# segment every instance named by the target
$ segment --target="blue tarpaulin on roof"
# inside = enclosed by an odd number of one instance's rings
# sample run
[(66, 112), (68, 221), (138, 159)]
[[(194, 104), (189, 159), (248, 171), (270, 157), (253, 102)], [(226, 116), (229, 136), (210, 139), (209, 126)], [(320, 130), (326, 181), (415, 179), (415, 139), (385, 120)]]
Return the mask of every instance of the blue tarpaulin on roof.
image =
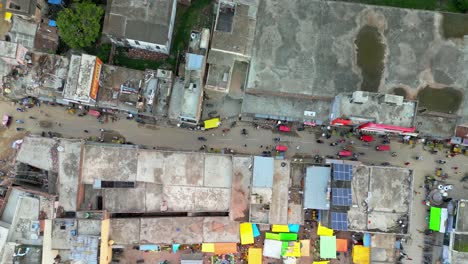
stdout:
[(49, 5), (50, 4), (53, 4), (58, 5), (63, 4), (62, 0), (48, 0)]
[(363, 240), (363, 245), (366, 247), (370, 247), (371, 241), (371, 235), (368, 233), (364, 233)]
[(203, 62), (203, 58), (205, 58), (201, 55), (188, 53), (187, 56), (187, 66), (188, 70), (201, 70), (202, 68)]
[(54, 27), (58, 26), (57, 25), (55, 20), (49, 20), (48, 26)]

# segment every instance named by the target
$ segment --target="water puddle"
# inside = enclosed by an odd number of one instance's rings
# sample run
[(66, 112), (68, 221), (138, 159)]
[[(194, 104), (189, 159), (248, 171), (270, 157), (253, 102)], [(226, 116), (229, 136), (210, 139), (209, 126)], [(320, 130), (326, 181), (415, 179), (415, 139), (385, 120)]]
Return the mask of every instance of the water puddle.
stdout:
[(382, 42), (382, 38), (376, 27), (364, 26), (359, 32), (356, 38), (355, 43), (357, 47), (357, 65), (361, 68), (363, 79), (361, 86), (361, 91), (377, 92), (379, 87), (380, 82), (384, 66), (384, 58), (385, 46)]
[(449, 38), (463, 38), (464, 35), (468, 35), (468, 16), (465, 14), (447, 13), (443, 13), (442, 26), (443, 31), (442, 33), (444, 37), (444, 38), (448, 39)]
[(448, 87), (448, 88), (439, 89), (433, 88), (428, 86), (418, 92), (419, 107), (423, 107), (431, 111), (453, 114), (459, 109), (462, 99), (462, 93), (456, 89)]

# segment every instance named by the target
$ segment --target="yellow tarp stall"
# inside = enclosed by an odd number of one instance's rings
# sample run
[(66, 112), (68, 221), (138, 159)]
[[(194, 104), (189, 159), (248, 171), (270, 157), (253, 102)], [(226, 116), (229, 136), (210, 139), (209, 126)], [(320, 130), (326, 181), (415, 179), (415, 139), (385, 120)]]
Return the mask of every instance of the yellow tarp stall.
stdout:
[(215, 247), (214, 243), (202, 243), (202, 247), (201, 251), (205, 253), (214, 253), (215, 251)]
[(248, 253), (248, 264), (262, 264), (262, 249), (260, 248), (249, 248)]
[(210, 129), (219, 127), (220, 123), (220, 118), (213, 118), (211, 119), (205, 120), (204, 123), (204, 128), (206, 129)]
[(253, 230), (252, 225), (251, 223), (241, 223), (240, 226), (240, 234), (241, 244), (244, 245), (249, 244), (253, 244), (254, 242)]
[(9, 21), (11, 21), (12, 15), (12, 13), (6, 12), (5, 13), (4, 20)]
[(317, 235), (322, 236), (333, 236), (333, 229), (330, 229), (326, 227), (322, 226), (319, 224), (317, 232)]
[(301, 256), (310, 256), (310, 240), (300, 240), (301, 248)]
[(288, 225), (273, 225), (272, 228), (272, 232), (279, 232), (277, 233), (283, 232), (287, 232), (285, 233), (289, 232), (289, 228)]
[(353, 247), (353, 263), (356, 264), (369, 264), (370, 262), (370, 248), (362, 246), (363, 245), (358, 245)]

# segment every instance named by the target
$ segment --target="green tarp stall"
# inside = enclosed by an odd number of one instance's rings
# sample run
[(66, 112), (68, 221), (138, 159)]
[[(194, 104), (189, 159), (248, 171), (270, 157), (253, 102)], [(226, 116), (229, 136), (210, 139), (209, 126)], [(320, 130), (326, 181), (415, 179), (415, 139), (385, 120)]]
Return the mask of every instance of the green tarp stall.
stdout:
[(335, 259), (336, 257), (336, 237), (334, 236), (320, 236), (320, 258), (325, 259)]
[(265, 234), (265, 238), (267, 239), (278, 240), (279, 242), (280, 238), (280, 235), (276, 233), (272, 233), (266, 232)]
[(296, 241), (298, 239), (298, 235), (295, 233), (280, 233), (279, 236), (280, 236), (280, 240), (283, 241)]
[(438, 232), (440, 228), (441, 212), (441, 208), (433, 207), (431, 207), (430, 212), (429, 229)]
[(268, 239), (283, 241), (295, 241), (298, 239), (298, 235), (295, 233), (278, 233), (280, 234), (267, 232), (265, 234), (265, 238)]

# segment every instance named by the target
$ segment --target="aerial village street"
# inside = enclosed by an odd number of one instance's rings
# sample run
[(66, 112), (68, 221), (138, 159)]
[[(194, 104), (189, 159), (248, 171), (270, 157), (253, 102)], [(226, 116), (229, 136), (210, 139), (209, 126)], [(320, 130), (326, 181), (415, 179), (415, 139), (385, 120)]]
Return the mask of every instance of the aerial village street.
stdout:
[(0, 8), (0, 196), (0, 264), (300, 264), (468, 264), (468, 0), (68, 0), (0, 0)]

